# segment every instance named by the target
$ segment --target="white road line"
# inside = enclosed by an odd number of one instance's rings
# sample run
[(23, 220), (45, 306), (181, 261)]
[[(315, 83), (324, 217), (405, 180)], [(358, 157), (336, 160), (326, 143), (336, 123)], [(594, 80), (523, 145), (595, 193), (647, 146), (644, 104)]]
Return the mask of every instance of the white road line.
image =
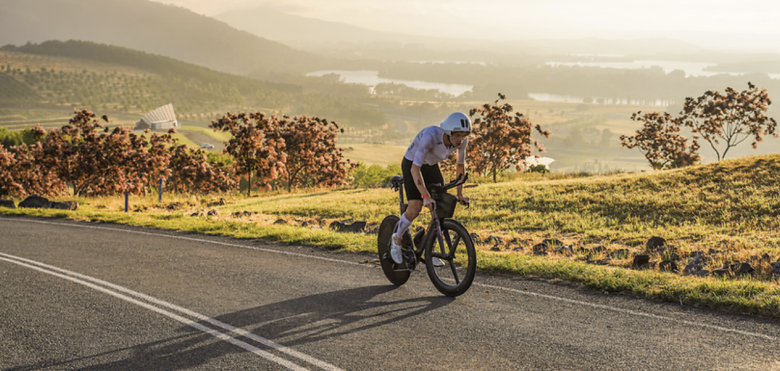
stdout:
[(298, 365), (239, 340), (234, 337), (202, 325), (189, 319), (163, 309), (116, 292), (122, 292), (147, 301), (179, 312), (190, 316), (200, 321), (206, 322), (241, 336), (248, 338), (266, 346), (317, 366), (325, 370), (338, 371), (342, 369), (252, 333), (171, 303), (101, 280), (78, 273), (28, 259), (0, 252), (0, 259), (12, 263), (45, 273), (83, 285), (161, 314), (242, 348), (250, 352), (293, 370), (309, 370)]
[[(732, 333), (779, 342), (780, 338), (758, 333), (734, 329), (713, 325), (685, 320), (615, 307), (538, 293), (505, 287), (474, 282), (473, 285), (505, 291), (523, 295), (537, 297), (600, 309), (631, 315), (649, 318), (691, 326), (705, 328), (728, 333)], [(186, 240), (220, 245), (287, 255), (334, 262), (343, 264), (356, 265), (379, 269), (373, 266), (339, 259), (326, 258), (310, 255), (255, 247), (251, 246), (227, 243), (215, 241), (157, 233), (142, 232), (116, 228), (99, 227), (86, 225), (48, 222), (32, 220), (14, 219), (17, 221), (62, 226), (114, 231), (137, 234)]]

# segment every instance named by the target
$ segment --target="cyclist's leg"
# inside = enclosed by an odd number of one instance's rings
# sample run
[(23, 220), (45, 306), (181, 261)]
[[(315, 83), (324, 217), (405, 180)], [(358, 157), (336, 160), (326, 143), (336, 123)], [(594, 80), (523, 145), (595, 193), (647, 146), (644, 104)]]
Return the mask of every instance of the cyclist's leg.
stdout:
[[(426, 186), (433, 184), (444, 184), (444, 180), (443, 175), (438, 164), (433, 165), (423, 165), (420, 169), (423, 180)], [(440, 267), (444, 265), (444, 264), (439, 258), (433, 257), (430, 262), (433, 266)], [(415, 217), (421, 211), (422, 207), (422, 201), (419, 201), (416, 211)]]

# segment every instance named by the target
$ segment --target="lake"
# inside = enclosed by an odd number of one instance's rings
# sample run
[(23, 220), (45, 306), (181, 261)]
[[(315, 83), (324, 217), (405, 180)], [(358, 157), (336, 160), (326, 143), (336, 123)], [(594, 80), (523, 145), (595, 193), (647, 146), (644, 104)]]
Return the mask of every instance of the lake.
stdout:
[[(412, 88), (429, 90), (434, 89), (456, 96), (472, 90), (473, 85), (441, 83), (412, 80), (407, 80), (384, 78), (378, 76), (378, 71), (372, 70), (325, 70), (308, 73), (307, 76), (322, 76), (328, 74), (339, 74), (344, 82), (367, 85), (372, 89), (379, 83), (390, 83), (403, 84)], [(547, 62), (546, 65), (553, 66), (576, 66), (627, 69), (638, 69), (660, 67), (666, 74), (675, 70), (683, 70), (687, 76), (712, 76), (725, 73), (707, 71), (703, 69), (716, 64), (693, 62), (645, 60), (636, 60), (629, 62)], [(671, 103), (665, 100), (617, 99), (613, 97), (591, 97), (593, 104), (637, 104), (659, 106), (667, 106)], [(529, 93), (529, 97), (538, 101), (584, 103), (587, 98), (545, 93)], [(770, 74), (770, 78), (780, 78), (780, 74)], [(728, 73), (732, 75), (738, 75), (741, 73)]]
[(351, 83), (367, 85), (372, 89), (379, 83), (390, 83), (403, 84), (412, 88), (425, 90), (436, 89), (442, 92), (458, 96), (472, 89), (473, 85), (455, 84), (441, 83), (411, 80), (392, 79), (384, 78), (378, 76), (378, 71), (368, 70), (326, 70), (308, 73), (307, 76), (315, 76), (319, 77), (328, 74), (336, 74), (340, 75), (345, 83)]

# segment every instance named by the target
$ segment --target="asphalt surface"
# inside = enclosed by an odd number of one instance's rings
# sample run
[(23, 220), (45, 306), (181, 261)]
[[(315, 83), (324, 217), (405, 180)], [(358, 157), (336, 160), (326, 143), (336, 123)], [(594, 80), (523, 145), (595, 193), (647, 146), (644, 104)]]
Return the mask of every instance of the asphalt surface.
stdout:
[(0, 370), (328, 370), (780, 370), (780, 321), (591, 291), (578, 286), (528, 278), (479, 274), (468, 293), (454, 299), (439, 295), (421, 268), (402, 288), (389, 285), (379, 268), (361, 262), (374, 256), (325, 252), (315, 248), (127, 226), (52, 219), (0, 216)]

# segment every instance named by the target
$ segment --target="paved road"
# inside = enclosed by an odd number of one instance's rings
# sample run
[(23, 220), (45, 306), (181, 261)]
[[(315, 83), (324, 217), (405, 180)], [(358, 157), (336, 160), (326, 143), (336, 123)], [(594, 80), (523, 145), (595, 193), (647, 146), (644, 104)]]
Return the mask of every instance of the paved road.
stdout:
[(421, 271), (400, 289), (387, 284), (379, 268), (359, 263), (370, 256), (329, 253), (306, 247), (107, 224), (0, 216), (0, 370), (284, 370), (288, 369), (333, 370), (731, 370), (780, 370), (780, 322), (773, 320), (721, 313), (684, 306), (593, 292), (574, 286), (529, 279), (480, 274), (469, 292), (455, 300), (439, 295)]

